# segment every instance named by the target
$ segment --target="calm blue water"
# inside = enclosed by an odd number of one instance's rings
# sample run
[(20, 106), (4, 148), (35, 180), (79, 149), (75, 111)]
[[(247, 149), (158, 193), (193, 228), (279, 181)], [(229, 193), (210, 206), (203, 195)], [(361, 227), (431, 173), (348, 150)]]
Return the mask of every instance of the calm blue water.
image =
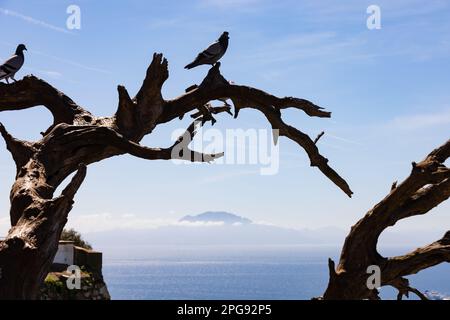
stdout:
[[(173, 250), (150, 250), (146, 253), (151, 254), (153, 258), (144, 258), (137, 260), (125, 259), (106, 260), (103, 268), (104, 276), (113, 299), (231, 299), (308, 299), (321, 295), (326, 287), (328, 279), (327, 257), (336, 258), (337, 250), (322, 248), (309, 249), (288, 247), (290, 248), (241, 249), (222, 248), (197, 250), (193, 248)], [(435, 290), (450, 296), (450, 266), (442, 265), (410, 277), (412, 285), (422, 290)], [(396, 291), (389, 289), (383, 289), (383, 298), (395, 298)]]

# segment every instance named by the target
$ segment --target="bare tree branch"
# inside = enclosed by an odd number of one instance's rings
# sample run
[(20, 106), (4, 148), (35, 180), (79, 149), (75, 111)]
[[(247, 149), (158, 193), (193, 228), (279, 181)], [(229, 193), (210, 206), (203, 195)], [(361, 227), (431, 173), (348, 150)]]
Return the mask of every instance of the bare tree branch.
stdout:
[[(320, 154), (316, 145), (307, 135), (283, 122), (281, 118), (281, 109), (296, 108), (313, 117), (330, 117), (330, 113), (306, 100), (292, 97), (279, 98), (254, 88), (230, 84), (220, 73), (218, 64), (211, 68), (200, 85), (190, 87), (184, 95), (174, 100), (165, 100), (160, 90), (169, 76), (167, 60), (160, 54), (154, 54), (153, 59), (146, 72), (144, 81), (133, 99), (124, 86), (118, 86), (118, 104), (114, 115), (110, 117), (96, 117), (75, 103), (68, 97), (44, 81), (32, 76), (10, 85), (0, 84), (0, 111), (19, 110), (43, 105), (53, 114), (54, 122), (43, 134), (43, 138), (35, 142), (22, 141), (13, 138), (1, 124), (0, 131), (19, 169), (10, 194), (11, 206), (10, 214), (12, 227), (4, 241), (0, 243), (0, 267), (4, 276), (0, 278), (0, 298), (16, 299), (35, 298), (40, 284), (44, 280), (57, 249), (58, 240), (73, 204), (73, 200), (86, 175), (86, 165), (119, 155), (126, 154), (149, 160), (182, 159), (188, 161), (210, 162), (224, 154), (206, 154), (188, 148), (198, 129), (208, 121), (216, 122), (215, 115), (224, 112), (232, 114), (228, 100), (233, 101), (235, 118), (241, 108), (252, 108), (263, 112), (274, 130), (279, 129), (282, 135), (298, 143), (308, 154), (312, 166), (316, 166), (350, 197), (352, 193), (346, 182), (327, 164), (328, 160)], [(143, 137), (151, 133), (157, 125), (179, 118), (190, 112), (195, 120), (172, 146), (165, 148), (149, 148), (139, 144)], [(60, 196), (54, 197), (55, 191), (72, 173), (76, 173)], [(223, 106), (215, 107), (211, 104), (215, 100), (223, 102)]]
[(25, 141), (19, 140), (15, 138), (7, 132), (6, 128), (0, 122), (0, 132), (4, 139), (6, 143), (7, 149), (10, 151), (15, 162), (18, 170), (24, 165), (25, 165), (32, 156), (36, 150), (33, 147), (32, 143)]
[(314, 144), (317, 144), (322, 137), (323, 137), (325, 133), (323, 130), (321, 133), (320, 132), (316, 138), (315, 137)]
[(201, 85), (181, 96), (175, 99), (166, 101), (163, 113), (158, 121), (162, 123), (170, 121), (205, 104), (210, 101), (228, 98), (234, 102), (235, 108), (235, 117), (237, 117), (240, 109), (245, 108), (254, 108), (257, 106), (270, 106), (278, 110), (289, 108), (295, 108), (304, 111), (308, 116), (327, 118), (331, 117), (331, 113), (307, 100), (291, 97), (279, 98), (269, 94), (261, 90), (245, 86), (235, 85), (231, 84), (222, 77), (219, 70), (220, 64), (216, 64), (209, 72), (207, 76)]
[(134, 141), (139, 141), (147, 134), (151, 133), (154, 128), (157, 124), (157, 120), (161, 115), (165, 102), (162, 96), (161, 90), (164, 83), (168, 78), (169, 74), (168, 69), (168, 63), (162, 54), (154, 53), (152, 62), (147, 70), (145, 78), (142, 85), (134, 99), (130, 99), (127, 90), (122, 86), (118, 86), (119, 96), (119, 106), (115, 118), (117, 125), (120, 129), (120, 133)]
[(43, 105), (53, 114), (54, 120), (54, 125), (61, 123), (66, 123), (70, 124), (79, 121), (90, 122), (92, 119), (92, 115), (74, 102), (67, 96), (50, 85), (46, 82), (33, 76), (27, 76), (22, 80), (9, 85), (0, 83), (0, 111), (17, 110), (21, 110), (38, 106)]
[(409, 286), (409, 280), (404, 278), (399, 277), (395, 279), (389, 284), (398, 290), (397, 300), (402, 300), (403, 295), (404, 296), (408, 298), (409, 298), (409, 293), (411, 292), (418, 296), (421, 300), (428, 300), (428, 298), (418, 290)]
[(450, 262), (450, 231), (445, 234), (443, 238), (431, 244), (421, 248), (419, 248), (405, 255), (389, 258), (386, 267), (389, 272), (400, 277), (415, 274), (420, 271), (444, 262)]
[(295, 142), (305, 150), (310, 160), (310, 165), (317, 168), (336, 185), (350, 197), (351, 197), (353, 193), (345, 180), (333, 169), (328, 164), (328, 159), (322, 156), (313, 140), (310, 137), (299, 130), (285, 123), (281, 118), (281, 114), (272, 108), (268, 107), (257, 107), (267, 118), (273, 129), (279, 129), (279, 136), (284, 136)]
[(63, 197), (72, 201), (76, 193), (80, 187), (86, 176), (87, 170), (87, 169), (86, 165), (82, 164), (80, 164), (79, 169), (71, 180), (69, 184), (65, 187), (61, 194)]
[(312, 166), (318, 167), (318, 169), (351, 198), (353, 193), (345, 180), (333, 169), (328, 164), (328, 160), (320, 154), (318, 149), (314, 142), (310, 137), (299, 130), (284, 123), (281, 117), (281, 109), (294, 108), (304, 111), (308, 115), (312, 117), (322, 117), (327, 118), (331, 116), (331, 113), (326, 111), (307, 100), (291, 97), (279, 98), (260, 90), (245, 86), (232, 85), (221, 75), (219, 70), (220, 64), (211, 68), (205, 80), (198, 86), (192, 86), (187, 93), (177, 99), (166, 101), (163, 110), (163, 112), (158, 120), (159, 123), (165, 123), (181, 116), (195, 109), (199, 109), (202, 114), (201, 108), (206, 105), (210, 101), (228, 99), (232, 100), (235, 107), (234, 116), (237, 117), (240, 110), (244, 108), (251, 108), (261, 111), (266, 117), (270, 123), (273, 129), (278, 129), (280, 136), (284, 136), (294, 141), (298, 144), (307, 152)]
[(325, 299), (368, 299), (371, 293), (366, 284), (367, 276), (366, 271), (368, 266), (375, 265), (380, 266), (382, 285), (393, 286), (399, 290), (399, 298), (412, 292), (422, 299), (427, 298), (419, 291), (409, 286), (409, 282), (404, 277), (444, 262), (450, 262), (450, 231), (443, 238), (433, 243), (402, 256), (386, 258), (381, 256), (377, 251), (377, 244), (379, 237), (384, 230), (403, 219), (428, 213), (432, 209), (450, 197), (450, 175), (449, 170), (444, 163), (450, 156), (450, 139), (445, 144), (431, 152), (424, 160), (418, 163), (413, 163), (413, 168), (410, 175), (400, 185), (394, 184), (389, 195), (368, 212), (351, 230), (344, 244), (339, 263), (324, 295)]

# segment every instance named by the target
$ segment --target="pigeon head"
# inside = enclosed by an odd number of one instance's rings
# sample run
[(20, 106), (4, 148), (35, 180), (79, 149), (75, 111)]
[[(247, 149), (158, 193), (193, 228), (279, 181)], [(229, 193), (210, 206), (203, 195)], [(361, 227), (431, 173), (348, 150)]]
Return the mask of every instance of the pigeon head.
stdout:
[(229, 33), (227, 32), (223, 32), (223, 33), (218, 40), (218, 41), (225, 50), (227, 49), (229, 40)]
[(223, 32), (219, 39), (219, 40), (223, 40), (227, 39), (228, 41), (229, 37), (229, 33), (227, 32)]
[(24, 50), (26, 51), (27, 49), (25, 45), (23, 44), (19, 44), (16, 50), (16, 54), (22, 53), (22, 55)]

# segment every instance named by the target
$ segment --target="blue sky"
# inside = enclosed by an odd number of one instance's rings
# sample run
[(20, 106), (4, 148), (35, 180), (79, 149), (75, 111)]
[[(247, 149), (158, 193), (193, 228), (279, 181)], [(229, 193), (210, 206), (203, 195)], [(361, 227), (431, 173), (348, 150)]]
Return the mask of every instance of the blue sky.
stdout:
[[(112, 115), (117, 107), (116, 85), (124, 84), (132, 95), (138, 90), (153, 52), (162, 52), (169, 59), (170, 77), (164, 87), (165, 98), (176, 97), (192, 84), (200, 82), (207, 70), (206, 66), (187, 71), (182, 68), (203, 48), (226, 30), (230, 32), (230, 47), (222, 62), (222, 72), (228, 80), (257, 87), (280, 96), (296, 96), (308, 99), (333, 112), (332, 119), (312, 119), (297, 111), (284, 111), (285, 121), (314, 136), (324, 129), (326, 134), (319, 143), (322, 153), (330, 159), (330, 163), (349, 183), (355, 193), (353, 200), (348, 198), (316, 169), (311, 169), (302, 149), (286, 139), (280, 139), (280, 172), (275, 176), (261, 176), (256, 166), (178, 165), (161, 161), (150, 162), (125, 156), (107, 160), (89, 167), (88, 176), (76, 199), (69, 223), (76, 226), (77, 221), (91, 221), (91, 231), (106, 220), (119, 226), (127, 216), (131, 228), (152, 221), (160, 223), (209, 210), (230, 211), (255, 220), (296, 227), (336, 226), (348, 228), (387, 193), (393, 181), (403, 179), (410, 171), (411, 162), (420, 160), (431, 150), (449, 138), (450, 106), (450, 3), (441, 0), (301, 1), (238, 0), (156, 1), (0, 1), (0, 58), (6, 59), (20, 42), (27, 44), (26, 64), (16, 78), (32, 73), (51, 83), (97, 115)], [(0, 114), (0, 120), (16, 137), (33, 140), (51, 123), (51, 115), (43, 107), (30, 110)], [(0, 170), (0, 230), (6, 230), (10, 187), (13, 182), (15, 170), (12, 159), (1, 141)], [(263, 116), (254, 110), (243, 110), (236, 121), (226, 115), (220, 116), (215, 128), (269, 128)], [(440, 206), (433, 215), (413, 219), (401, 224), (401, 228), (426, 228), (443, 230), (450, 224), (449, 203)], [(152, 146), (168, 146), (173, 129), (187, 127), (189, 119), (160, 127), (142, 142)], [(366, 9), (371, 3), (381, 7), (382, 26), (381, 30), (368, 30)], [(72, 3), (81, 8), (81, 30), (66, 30), (67, 8)]]

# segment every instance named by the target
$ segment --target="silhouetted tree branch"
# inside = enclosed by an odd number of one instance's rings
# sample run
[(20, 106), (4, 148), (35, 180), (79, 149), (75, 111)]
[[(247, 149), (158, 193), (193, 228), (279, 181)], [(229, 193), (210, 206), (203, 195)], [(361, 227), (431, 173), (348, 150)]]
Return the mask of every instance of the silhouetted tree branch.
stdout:
[[(313, 117), (330, 117), (330, 113), (306, 100), (291, 97), (279, 98), (254, 88), (231, 84), (219, 73), (220, 63), (211, 68), (201, 84), (193, 86), (185, 94), (175, 99), (165, 101), (160, 90), (169, 76), (167, 60), (160, 54), (154, 54), (141, 87), (135, 97), (131, 98), (125, 87), (118, 86), (118, 105), (115, 114), (110, 117), (96, 117), (46, 82), (31, 75), (11, 85), (0, 84), (0, 111), (25, 109), (43, 105), (53, 114), (54, 122), (43, 134), (42, 140), (33, 142), (23, 141), (13, 138), (1, 124), (0, 131), (17, 166), (17, 175), (10, 194), (11, 207), (10, 212), (11, 228), (5, 240), (0, 243), (0, 267), (2, 271), (0, 282), (0, 298), (18, 299), (35, 298), (39, 288), (47, 273), (55, 255), (59, 239), (72, 206), (74, 197), (86, 174), (86, 168), (89, 164), (122, 154), (129, 154), (143, 159), (154, 160), (183, 159), (189, 161), (210, 162), (224, 154), (206, 154), (191, 150), (187, 147), (200, 126), (211, 120), (213, 124), (216, 120), (213, 115), (223, 112), (232, 113), (227, 100), (232, 99), (236, 118), (240, 109), (251, 108), (261, 111), (274, 129), (280, 129), (280, 134), (296, 142), (307, 152), (312, 166), (316, 166), (350, 197), (352, 192), (347, 184), (328, 164), (328, 160), (322, 156), (313, 140), (307, 135), (283, 122), (280, 112), (286, 108), (296, 108)], [(158, 125), (179, 118), (190, 112), (195, 120), (172, 146), (165, 148), (153, 148), (142, 146), (139, 142)], [(55, 197), (54, 193), (60, 184), (73, 173), (75, 174), (60, 196)], [(210, 102), (218, 99), (226, 104), (221, 107), (213, 107)]]
[(382, 232), (389, 227), (393, 226), (402, 219), (425, 214), (450, 197), (450, 169), (445, 166), (445, 162), (450, 156), (450, 139), (445, 144), (433, 151), (421, 162), (412, 164), (411, 174), (399, 185), (394, 183), (389, 194), (366, 214), (351, 230), (342, 249), (339, 265), (335, 269), (334, 262), (330, 261), (330, 278), (327, 290), (324, 295), (324, 299), (372, 299), (378, 296), (377, 290), (370, 290), (366, 284), (368, 277), (367, 268), (372, 265), (380, 266), (381, 272), (381, 286), (390, 285), (399, 290), (399, 299), (411, 292), (423, 299), (427, 298), (416, 289), (412, 288), (404, 277), (444, 262), (450, 262), (450, 231), (445, 234), (443, 238), (433, 243), (402, 256), (385, 258), (377, 252), (377, 242)]

